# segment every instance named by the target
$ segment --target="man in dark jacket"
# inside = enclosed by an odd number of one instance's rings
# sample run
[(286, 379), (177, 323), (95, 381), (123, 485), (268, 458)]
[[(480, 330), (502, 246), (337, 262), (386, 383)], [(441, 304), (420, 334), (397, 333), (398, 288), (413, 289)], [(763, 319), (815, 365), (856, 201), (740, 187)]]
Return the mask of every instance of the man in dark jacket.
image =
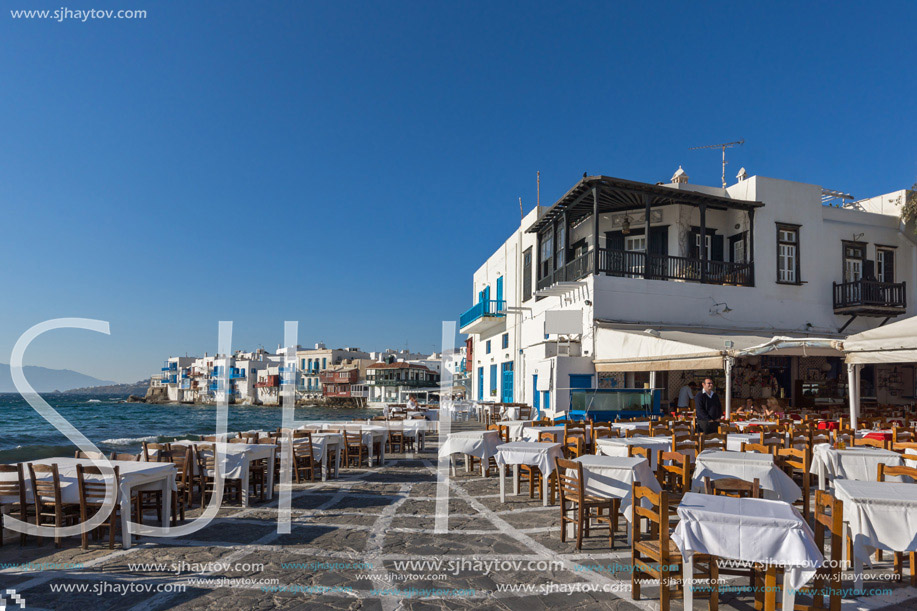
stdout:
[(704, 433), (717, 433), (718, 429), (719, 421), (722, 416), (722, 406), (719, 398), (714, 389), (714, 381), (710, 378), (706, 378), (703, 383), (702, 390), (695, 396), (695, 407), (696, 427), (697, 431)]

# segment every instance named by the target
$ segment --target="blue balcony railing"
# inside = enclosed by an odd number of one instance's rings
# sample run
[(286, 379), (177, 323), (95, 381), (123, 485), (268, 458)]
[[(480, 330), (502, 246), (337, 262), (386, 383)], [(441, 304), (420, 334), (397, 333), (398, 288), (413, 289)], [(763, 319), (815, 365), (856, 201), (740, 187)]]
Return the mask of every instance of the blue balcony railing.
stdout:
[(483, 317), (502, 317), (506, 315), (502, 312), (506, 309), (506, 300), (484, 300), (477, 303), (461, 315), (460, 320), (460, 329)]

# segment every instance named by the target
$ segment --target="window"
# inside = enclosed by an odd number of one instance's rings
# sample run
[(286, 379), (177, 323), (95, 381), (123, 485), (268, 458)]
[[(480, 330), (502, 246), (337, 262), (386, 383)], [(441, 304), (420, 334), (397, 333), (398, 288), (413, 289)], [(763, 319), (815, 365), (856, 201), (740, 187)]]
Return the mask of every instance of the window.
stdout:
[(542, 278), (554, 271), (551, 265), (553, 256), (553, 236), (542, 237), (540, 259), (541, 269), (541, 273), (540, 275)]
[(530, 247), (523, 252), (523, 301), (529, 300), (532, 296), (532, 248)]
[(557, 233), (556, 246), (556, 262), (555, 269), (562, 269), (565, 264), (565, 252), (566, 248), (565, 239), (565, 229), (562, 225), (558, 234)]
[(491, 340), (487, 340), (485, 346), (486, 346), (485, 351), (486, 354), (490, 354), (491, 352)]
[(777, 224), (777, 283), (800, 284), (799, 237), (799, 225)]
[(876, 256), (876, 277), (879, 282), (887, 283), (891, 283), (895, 282), (894, 256), (895, 250), (888, 248), (881, 248), (877, 247)]
[(504, 333), (502, 336), (502, 348), (506, 350), (509, 346), (509, 342), (508, 333)]
[(493, 363), (490, 367), (490, 394), (495, 397), (497, 390), (497, 380), (498, 376), (497, 371), (497, 365)]
[(857, 282), (863, 279), (864, 272), (865, 250), (865, 244), (848, 242), (844, 244), (844, 252), (843, 271), (845, 283), (853, 282)]

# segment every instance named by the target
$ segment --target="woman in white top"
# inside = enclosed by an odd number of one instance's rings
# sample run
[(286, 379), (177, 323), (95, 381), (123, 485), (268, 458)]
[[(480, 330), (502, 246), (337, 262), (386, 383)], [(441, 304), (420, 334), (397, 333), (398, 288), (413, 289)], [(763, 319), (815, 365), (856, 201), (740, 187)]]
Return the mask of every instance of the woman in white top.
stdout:
[(410, 395), (407, 402), (406, 406), (407, 410), (414, 410), (418, 409), (418, 404), (414, 396)]

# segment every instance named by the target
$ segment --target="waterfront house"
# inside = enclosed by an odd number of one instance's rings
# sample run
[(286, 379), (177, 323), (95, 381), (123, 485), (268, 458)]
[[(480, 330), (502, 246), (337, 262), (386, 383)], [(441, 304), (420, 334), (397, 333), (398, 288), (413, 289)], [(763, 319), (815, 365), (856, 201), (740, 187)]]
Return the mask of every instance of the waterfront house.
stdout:
[[(731, 368), (732, 395), (760, 397), (776, 394), (796, 403), (842, 401), (847, 389), (836, 349), (786, 348), (736, 360), (735, 354), (777, 336), (835, 339), (914, 313), (916, 238), (899, 219), (905, 191), (859, 201), (815, 185), (739, 173), (738, 182), (724, 189), (691, 184), (681, 167), (668, 183), (645, 183), (602, 176), (585, 176), (550, 207), (536, 207), (473, 275), (472, 305), (460, 318), (460, 332), (468, 334), (467, 352), (474, 400), (524, 402), (551, 413), (569, 410), (574, 395), (586, 389), (633, 388), (651, 384), (667, 402), (693, 374), (713, 375), (722, 389), (727, 368)], [(878, 368), (864, 374), (864, 393), (880, 402), (914, 401), (914, 367), (899, 367), (894, 372)]]
[(366, 381), (369, 393), (368, 401), (370, 406), (374, 405), (379, 406), (388, 403), (397, 403), (402, 395), (416, 389), (435, 387), (439, 381), (440, 375), (423, 365), (407, 362), (379, 362), (368, 367)]

